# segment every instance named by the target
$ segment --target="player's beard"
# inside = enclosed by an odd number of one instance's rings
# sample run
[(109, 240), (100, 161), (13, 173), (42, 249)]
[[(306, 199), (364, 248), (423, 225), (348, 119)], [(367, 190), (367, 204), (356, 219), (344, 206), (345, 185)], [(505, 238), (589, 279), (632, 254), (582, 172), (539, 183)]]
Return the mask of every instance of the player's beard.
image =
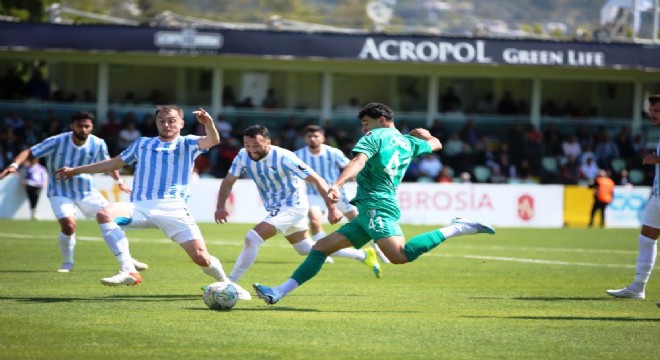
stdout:
[(74, 132), (73, 133), (73, 134), (77, 140), (82, 141), (86, 141), (89, 135), (89, 134)]
[(258, 161), (262, 159), (267, 156), (267, 151), (262, 151), (255, 154), (248, 152), (249, 157), (254, 161)]
[(315, 151), (320, 149), (321, 145), (320, 143), (315, 145), (310, 144), (308, 145), (309, 149)]

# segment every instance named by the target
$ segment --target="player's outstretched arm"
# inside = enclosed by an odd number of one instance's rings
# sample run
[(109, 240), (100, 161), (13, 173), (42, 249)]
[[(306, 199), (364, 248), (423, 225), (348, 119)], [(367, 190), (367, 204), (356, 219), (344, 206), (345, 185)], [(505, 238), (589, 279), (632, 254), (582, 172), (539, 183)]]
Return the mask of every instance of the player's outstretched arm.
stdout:
[(114, 171), (119, 169), (126, 165), (120, 156), (117, 156), (114, 158), (95, 163), (72, 168), (68, 167), (64, 167), (59, 169), (54, 172), (55, 177), (61, 180), (65, 180), (77, 175), (85, 173), (106, 173)]
[(195, 114), (197, 121), (204, 125), (206, 134), (206, 136), (201, 137), (197, 146), (201, 149), (208, 149), (220, 143), (220, 137), (213, 120), (209, 113), (202, 108), (198, 108), (200, 110), (192, 112)]
[(32, 151), (28, 148), (20, 152), (9, 166), (0, 172), (0, 180), (4, 179), (6, 176), (17, 171), (20, 165), (21, 164), (28, 158), (31, 152)]
[(439, 139), (431, 135), (429, 131), (425, 129), (421, 128), (417, 128), (410, 131), (409, 134), (410, 135), (423, 140), (427, 141), (433, 150), (434, 151), (438, 151), (442, 149), (442, 144)]
[(345, 167), (340, 175), (335, 182), (335, 183), (330, 186), (329, 192), (335, 192), (342, 186), (351, 179), (355, 178), (358, 174), (364, 167), (368, 159), (367, 155), (358, 152), (353, 159), (352, 158), (346, 167)]
[(328, 220), (331, 224), (335, 224), (340, 221), (343, 215), (337, 208), (335, 204), (337, 200), (331, 198), (328, 193), (329, 189), (327, 182), (315, 172), (312, 172), (305, 180), (313, 184), (317, 189), (324, 199), (325, 202), (328, 209)]
[(226, 203), (231, 193), (233, 186), (237, 179), (238, 178), (230, 174), (227, 174), (225, 178), (222, 181), (218, 195), (218, 198), (214, 217), (216, 222), (221, 224), (227, 222), (228, 213), (226, 209)]

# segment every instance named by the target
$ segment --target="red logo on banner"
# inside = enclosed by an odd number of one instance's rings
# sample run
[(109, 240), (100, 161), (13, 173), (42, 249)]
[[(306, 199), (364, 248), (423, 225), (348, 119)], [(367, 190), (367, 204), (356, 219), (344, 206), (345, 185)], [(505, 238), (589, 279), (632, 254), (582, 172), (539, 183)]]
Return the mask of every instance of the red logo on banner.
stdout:
[(531, 220), (534, 216), (534, 198), (527, 194), (518, 197), (518, 215), (523, 221), (527, 221)]

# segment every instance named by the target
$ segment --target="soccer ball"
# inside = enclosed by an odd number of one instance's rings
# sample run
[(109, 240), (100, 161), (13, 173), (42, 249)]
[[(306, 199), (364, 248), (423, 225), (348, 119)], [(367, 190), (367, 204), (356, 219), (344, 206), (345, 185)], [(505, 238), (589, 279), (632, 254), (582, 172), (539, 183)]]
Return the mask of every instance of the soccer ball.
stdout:
[(204, 288), (203, 297), (204, 302), (211, 310), (229, 310), (236, 304), (239, 298), (238, 292), (235, 286), (229, 282), (216, 282), (209, 285)]

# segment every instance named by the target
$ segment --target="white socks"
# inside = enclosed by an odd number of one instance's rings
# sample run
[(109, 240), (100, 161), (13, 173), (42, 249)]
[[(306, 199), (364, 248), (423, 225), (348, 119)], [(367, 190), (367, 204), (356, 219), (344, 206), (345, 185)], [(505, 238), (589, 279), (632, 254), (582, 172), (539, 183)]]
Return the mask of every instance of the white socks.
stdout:
[(211, 255), (211, 263), (206, 267), (201, 267), (204, 273), (212, 277), (218, 281), (229, 281), (222, 267), (222, 265), (219, 259)]
[(238, 257), (229, 277), (233, 282), (237, 282), (254, 262), (258, 254), (258, 250), (264, 241), (256, 231), (250, 230), (246, 235), (244, 242), (244, 246), (241, 253)]
[(275, 288), (278, 290), (282, 293), (282, 297), (286, 295), (297, 288), (299, 285), (296, 281), (291, 278), (290, 278), (285, 281), (285, 282)]
[(366, 259), (366, 253), (362, 250), (357, 249), (350, 247), (339, 250), (331, 255), (331, 256), (336, 257), (342, 257), (354, 259), (359, 261), (362, 262)]
[(439, 230), (443, 235), (446, 239), (462, 235), (473, 234), (477, 232), (477, 229), (464, 224), (459, 223), (456, 223), (439, 229)]
[(639, 243), (639, 254), (637, 260), (637, 271), (632, 285), (630, 286), (631, 290), (639, 292), (644, 292), (646, 284), (651, 274), (657, 255), (657, 241), (644, 236), (640, 234), (638, 239)]
[(315, 243), (316, 242), (327, 235), (325, 231), (321, 230), (319, 233), (312, 235), (312, 239)]
[(128, 240), (125, 235), (125, 234), (117, 224), (113, 222), (107, 222), (109, 223), (99, 224), (100, 231), (107, 245), (113, 253), (121, 266), (121, 270), (127, 272), (137, 272), (130, 254)]
[(76, 240), (75, 233), (71, 235), (66, 235), (60, 231), (59, 238), (59, 245), (63, 259), (63, 263), (69, 263), (74, 264), (74, 249), (76, 244)]

